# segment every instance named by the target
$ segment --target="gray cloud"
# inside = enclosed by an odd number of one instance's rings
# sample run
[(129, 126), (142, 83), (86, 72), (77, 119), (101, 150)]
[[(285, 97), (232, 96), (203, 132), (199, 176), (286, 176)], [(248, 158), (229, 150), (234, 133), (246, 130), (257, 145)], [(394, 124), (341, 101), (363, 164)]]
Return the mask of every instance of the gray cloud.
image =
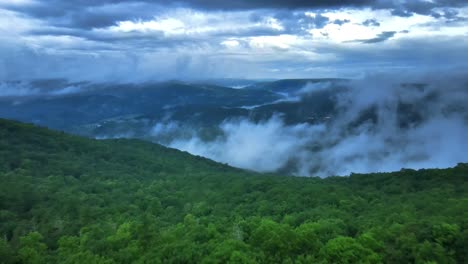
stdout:
[(29, 5), (20, 5), (6, 6), (6, 8), (23, 13), (29, 16), (47, 21), (50, 25), (69, 28), (82, 29), (102, 28), (114, 25), (119, 21), (139, 19), (146, 20), (150, 19), (161, 12), (164, 8), (156, 2), (155, 4), (150, 1), (112, 1), (108, 0), (88, 1), (67, 1), (53, 0), (43, 1), (45, 0)]
[[(124, 20), (149, 20), (166, 8), (185, 7), (206, 10), (234, 10), (283, 9), (287, 10), (302, 9), (333, 9), (347, 7), (370, 7), (376, 9), (387, 8), (392, 9), (393, 14), (399, 16), (410, 16), (414, 13), (427, 15), (451, 17), (453, 11), (446, 11), (442, 14), (434, 12), (434, 8), (448, 8), (466, 6), (466, 1), (445, 0), (427, 1), (420, 0), (399, 2), (389, 1), (357, 0), (323, 0), (319, 1), (297, 0), (260, 0), (256, 1), (238, 0), (217, 1), (213, 0), (182, 0), (178, 1), (166, 0), (151, 1), (147, 0), (107, 0), (87, 1), (71, 0), (67, 1), (55, 0), (41, 0), (33, 4), (27, 5), (4, 5), (5, 8), (21, 12), (32, 17), (46, 20), (52, 25), (62, 27), (85, 29), (100, 28), (107, 27)], [(316, 21), (319, 25), (321, 21)]]
[(462, 7), (468, 4), (466, 1), (452, 0), (439, 0), (433, 1), (416, 0), (412, 1), (392, 2), (380, 2), (375, 6), (378, 8), (388, 8), (392, 9), (392, 14), (398, 16), (406, 17), (411, 16), (414, 14), (427, 15), (432, 15), (434, 8), (447, 8)]
[(274, 17), (279, 20), (285, 28), (285, 33), (303, 35), (308, 30), (316, 28), (322, 28), (330, 22), (329, 18), (317, 12), (314, 16), (305, 15), (304, 12), (279, 11), (274, 12)]
[(333, 21), (333, 23), (341, 26), (342, 25), (348, 23), (350, 23), (350, 20), (348, 19), (337, 19)]
[(358, 40), (354, 40), (351, 42), (358, 42), (367, 44), (371, 44), (385, 41), (393, 37), (394, 37), (397, 32), (393, 31), (386, 31), (379, 33), (375, 38)]
[[(369, 71), (378, 71), (389, 72), (401, 70), (416, 72), (423, 70), (437, 69), (444, 72), (449, 72), (467, 66), (468, 56), (466, 52), (466, 38), (462, 36), (455, 37), (439, 37), (428, 42), (426, 38), (400, 38), (393, 40), (397, 45), (377, 46), (371, 49), (363, 45), (356, 45), (324, 43), (316, 43), (313, 48), (317, 54), (330, 55), (336, 57), (334, 61), (326, 60), (312, 61), (301, 53), (284, 53), (284, 51), (260, 54), (249, 52), (249, 46), (241, 41), (239, 45), (245, 45), (246, 52), (232, 53), (220, 52), (218, 47), (204, 41), (176, 40), (163, 40), (159, 43), (151, 39), (131, 40), (118, 45), (105, 45), (98, 43), (82, 44), (78, 41), (77, 46), (63, 52), (55, 52), (29, 47), (21, 43), (4, 41), (0, 42), (0, 80), (48, 78), (69, 78), (73, 80), (120, 81), (209, 78), (220, 78), (233, 77), (258, 79), (264, 78), (333, 77), (355, 77)], [(193, 58), (181, 73), (175, 63), (179, 57), (191, 56)], [(167, 45), (175, 46), (175, 50), (167, 51)]]
[(380, 24), (376, 19), (369, 19), (365, 20), (362, 24), (365, 26), (373, 26), (377, 27), (381, 25)]
[(423, 14), (429, 14), (433, 8), (448, 7), (457, 7), (464, 6), (468, 3), (463, 0), (441, 0), (427, 1), (423, 0), (393, 1), (359, 0), (321, 0), (317, 1), (299, 0), (259, 0), (255, 1), (241, 0), (215, 1), (217, 0), (191, 0), (189, 1), (178, 1), (180, 3), (199, 8), (218, 9), (267, 9), (271, 8), (300, 9), (306, 8), (319, 9), (330, 9), (348, 7), (369, 7), (377, 9), (386, 8), (403, 11), (410, 14), (414, 13)]
[(323, 16), (319, 14), (316, 14), (313, 20), (315, 25), (316, 25), (316, 28), (323, 28), (329, 22), (329, 18), (325, 16)]
[(370, 4), (374, 1), (368, 0), (321, 0), (317, 1), (299, 0), (259, 0), (255, 1), (241, 0), (229, 0), (221, 2), (214, 0), (192, 0), (190, 1), (180, 1), (192, 6), (197, 7), (205, 8), (224, 9), (254, 9), (277, 8), (297, 9), (298, 8), (331, 8), (347, 6), (365, 6)]
[[(274, 1), (270, 4), (265, 1), (251, 3), (246, 1), (228, 2), (222, 12), (216, 7), (221, 2), (201, 1), (112, 1), (108, 0), (90, 1), (66, 1), (50, 0), (21, 5), (8, 5), (0, 7), (21, 12), (16, 14), (27, 26), (18, 25), (17, 33), (11, 26), (1, 38), (0, 49), (0, 79), (42, 78), (61, 78), (103, 80), (107, 78), (128, 79), (200, 78), (219, 77), (244, 77), (257, 78), (286, 77), (345, 77), (359, 75), (370, 69), (389, 70), (400, 67), (425, 68), (464, 64), (466, 57), (466, 36), (462, 35), (449, 38), (442, 36), (429, 42), (414, 37), (397, 28), (383, 32), (370, 39), (358, 39), (355, 43), (369, 44), (374, 43), (379, 45), (352, 45), (334, 42), (333, 34), (325, 31), (310, 33), (314, 29), (321, 29), (328, 24), (344, 24), (349, 22), (345, 19), (331, 19), (324, 14), (334, 8), (353, 6), (352, 1), (335, 1), (329, 2), (299, 1), (288, 6), (287, 1)], [(462, 17), (448, 7), (460, 5), (455, 2), (437, 1), (437, 7), (446, 4), (447, 8), (433, 10), (428, 15), (440, 16), (441, 21), (412, 27), (411, 34), (423, 27), (430, 27), (437, 31), (442, 26), (464, 26)], [(119, 21), (147, 22), (151, 20), (156, 23), (170, 19), (181, 20), (184, 24), (183, 29), (174, 29), (175, 33), (160, 27), (138, 30), (120, 31), (102, 27), (114, 25)], [(384, 6), (383, 2), (361, 1), (355, 6), (372, 6), (376, 8), (392, 8), (393, 4)], [(176, 62), (186, 56), (193, 57), (186, 67), (178, 67)], [(191, 28), (191, 20), (182, 19), (193, 16), (200, 19), (201, 23)], [(383, 42), (393, 37), (398, 46), (389, 46)], [(226, 40), (236, 44), (237, 48), (223, 46)], [(363, 23), (376, 26), (377, 21), (368, 20)], [(239, 5), (232, 11), (226, 11), (230, 5)], [(252, 44), (254, 38), (260, 36), (259, 42)], [(308, 9), (293, 9), (306, 5)], [(267, 38), (281, 35), (293, 35), (274, 38)], [(199, 10), (184, 9), (190, 6)], [(242, 73), (241, 68), (251, 71)], [(411, 7), (418, 12), (424, 10)], [(326, 37), (322, 42), (320, 34)]]

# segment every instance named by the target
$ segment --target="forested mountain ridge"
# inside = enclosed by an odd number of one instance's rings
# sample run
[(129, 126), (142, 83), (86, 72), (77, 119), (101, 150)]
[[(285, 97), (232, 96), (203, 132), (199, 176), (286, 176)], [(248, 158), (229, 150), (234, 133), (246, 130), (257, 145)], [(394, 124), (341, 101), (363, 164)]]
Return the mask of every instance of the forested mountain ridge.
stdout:
[(349, 177), (311, 178), (289, 177), (251, 173), (158, 145), (136, 140), (92, 140), (6, 120), (0, 121), (0, 263), (467, 263), (468, 256), (468, 165), (462, 164), (450, 169), (432, 170), (404, 170), (397, 172), (360, 175), (354, 174)]
[(212, 107), (239, 107), (247, 105), (255, 105), (274, 101), (282, 98), (276, 93), (264, 90), (246, 89), (237, 89), (207, 84), (193, 84), (175, 81), (135, 84), (119, 84), (105, 83), (101, 84), (85, 83), (69, 83), (62, 80), (44, 80), (25, 84), (21, 86), (12, 82), (0, 84), (15, 90), (35, 91), (38, 93), (26, 96), (22, 95), (0, 96), (0, 116), (25, 122), (29, 122), (60, 130), (73, 131), (74, 127), (101, 122), (112, 118), (134, 116), (155, 116), (159, 119), (170, 113), (174, 109), (184, 108), (185, 106)]
[[(91, 137), (110, 136), (122, 133), (133, 134), (132, 138), (142, 138), (141, 133), (146, 134), (155, 124), (170, 121), (182, 122), (194, 128), (201, 126), (215, 126), (226, 119), (239, 118), (251, 118), (255, 120), (267, 119), (277, 113), (288, 114), (288, 122), (304, 122), (309, 120), (303, 116), (316, 115), (320, 117), (329, 115), (333, 108), (331, 98), (336, 92), (320, 92), (316, 98), (308, 97), (305, 103), (296, 102), (296, 97), (292, 102), (290, 97), (297, 92), (308, 82), (315, 84), (328, 83), (342, 83), (337, 79), (310, 79), (305, 80), (286, 80), (253, 84), (242, 89), (236, 89), (208, 83), (189, 83), (178, 81), (154, 82), (135, 84), (126, 84), (75, 82), (69, 82), (65, 80), (40, 80), (28, 82), (0, 82), (0, 86), (9, 87), (10, 95), (0, 95), (0, 117), (18, 120)], [(280, 102), (279, 108), (274, 107)]]
[[(213, 170), (218, 172), (223, 171), (240, 172), (241, 170), (217, 163), (205, 158), (188, 154), (178, 150), (165, 147), (158, 144), (148, 144), (139, 140), (124, 139), (106, 140), (94, 140), (37, 127), (33, 125), (0, 119), (1, 153), (0, 159), (1, 163), (0, 171), (5, 172), (20, 169), (25, 169), (40, 176), (46, 176), (52, 174), (61, 174), (71, 176), (78, 179), (88, 173), (96, 173), (96, 169), (102, 168), (107, 165), (117, 166), (126, 173), (135, 174), (143, 171), (154, 173), (179, 173), (187, 171), (192, 168), (197, 171)], [(57, 164), (60, 169), (54, 169)]]

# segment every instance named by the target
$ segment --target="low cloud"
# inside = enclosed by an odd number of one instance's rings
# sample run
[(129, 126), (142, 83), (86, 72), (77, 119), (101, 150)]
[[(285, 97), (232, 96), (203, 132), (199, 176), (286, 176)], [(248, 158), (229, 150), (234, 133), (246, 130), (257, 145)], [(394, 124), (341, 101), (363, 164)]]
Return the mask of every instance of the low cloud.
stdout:
[(51, 80), (49, 81), (42, 81), (39, 83), (32, 81), (6, 81), (0, 82), (0, 98), (5, 97), (20, 97), (43, 96), (63, 96), (67, 95), (76, 94), (87, 90), (86, 85), (80, 84), (71, 84), (64, 82), (60, 80)]
[(23, 96), (27, 96), (40, 94), (40, 89), (34, 88), (29, 85), (29, 83), (23, 82), (1, 82), (0, 85), (0, 97), (8, 97)]
[(298, 90), (297, 94), (300, 95), (305, 95), (315, 92), (317, 92), (332, 89), (333, 89), (338, 82), (336, 81), (328, 81), (330, 82), (325, 81), (323, 82), (309, 83), (305, 85), (305, 86)]
[[(434, 168), (455, 166), (458, 162), (466, 162), (466, 151), (468, 144), (466, 133), (468, 129), (468, 107), (462, 98), (468, 98), (468, 81), (462, 77), (452, 77), (442, 80), (424, 78), (429, 84), (417, 83), (417, 78), (407, 79), (408, 83), (402, 85), (394, 76), (375, 76), (369, 78), (350, 82), (348, 92), (339, 94), (336, 99), (338, 113), (328, 122), (316, 125), (306, 124), (286, 125), (279, 115), (257, 123), (247, 119), (225, 121), (219, 127), (223, 134), (213, 140), (204, 140), (197, 136), (174, 140), (168, 145), (173, 147), (238, 167), (265, 172), (281, 172), (305, 176), (317, 175), (323, 177), (333, 175), (348, 175), (352, 173), (361, 173), (395, 171), (404, 168)], [(306, 90), (312, 85), (307, 85), (302, 90)]]
[[(224, 135), (211, 142), (206, 142), (197, 137), (192, 138), (188, 140), (175, 140), (169, 146), (187, 151), (193, 154), (204, 156), (239, 167), (260, 171), (275, 171), (284, 167), (293, 153), (307, 143), (307, 136), (310, 131), (311, 127), (305, 124), (301, 124), (294, 126), (285, 126), (279, 117), (274, 117), (269, 120), (257, 124), (244, 119), (242, 120), (224, 122), (220, 127)], [(323, 130), (324, 127), (315, 126), (313, 130)]]

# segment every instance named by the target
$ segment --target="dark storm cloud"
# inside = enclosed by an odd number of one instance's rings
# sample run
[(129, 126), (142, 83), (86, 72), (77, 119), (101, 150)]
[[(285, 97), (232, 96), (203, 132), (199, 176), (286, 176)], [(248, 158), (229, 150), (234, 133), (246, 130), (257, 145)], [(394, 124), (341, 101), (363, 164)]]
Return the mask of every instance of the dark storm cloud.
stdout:
[[(440, 17), (453, 18), (457, 16), (449, 9), (441, 13), (433, 11), (434, 8), (443, 8), (458, 7), (466, 5), (468, 1), (440, 0), (431, 2), (419, 0), (399, 2), (389, 1), (355, 0), (321, 0), (317, 1), (303, 0), (226, 0), (222, 1), (216, 0), (158, 0), (152, 1), (144, 0), (40, 0), (32, 4), (24, 5), (6, 5), (5, 7), (25, 14), (32, 17), (44, 20), (54, 26), (85, 29), (100, 28), (115, 25), (118, 21), (131, 20), (148, 20), (156, 16), (163, 10), (173, 7), (186, 7), (204, 10), (223, 10), (227, 11), (240, 10), (270, 10), (274, 9), (278, 10), (313, 9), (334, 9), (346, 7), (369, 7), (375, 9), (389, 8), (393, 14), (399, 16), (410, 16), (415, 13)], [(329, 21), (323, 17), (317, 15), (313, 23), (319, 28)], [(336, 20), (338, 24), (346, 21)]]
[(260, 9), (275, 9), (322, 8), (333, 8), (349, 6), (365, 6), (373, 2), (368, 0), (359, 0), (355, 1), (345, 0), (325, 0), (319, 1), (297, 0), (275, 0), (277, 1), (265, 0), (250, 1), (244, 0), (227, 0), (223, 1), (205, 0), (181, 0), (177, 1), (169, 0), (158, 0), (154, 1), (142, 0), (70, 0), (66, 1), (58, 0), (43, 0), (30, 5), (11, 5), (6, 7), (26, 14), (32, 17), (48, 20), (52, 25), (88, 29), (105, 27), (113, 25), (118, 21), (137, 19), (149, 19), (159, 13), (161, 9), (165, 9), (169, 7), (188, 7), (197, 9), (212, 10), (237, 10)]
[(176, 2), (197, 8), (212, 9), (273, 9), (277, 8), (294, 9), (314, 8), (325, 9), (330, 9), (346, 7), (369, 7), (377, 9), (386, 8), (395, 9), (395, 13), (399, 11), (409, 14), (415, 13), (422, 14), (429, 14), (433, 8), (442, 7), (458, 7), (466, 5), (468, 1), (464, 0), (436, 0), (432, 1), (418, 0), (396, 1), (384, 0), (319, 0), (315, 1), (309, 0), (258, 0), (254, 1), (250, 0), (226, 0), (222, 1), (214, 0), (188, 0), (184, 1), (174, 1)]
[(268, 9), (283, 8), (290, 9), (313, 8), (331, 8), (351, 6), (368, 6), (375, 1), (367, 0), (319, 0), (315, 1), (305, 0), (258, 0), (254, 1), (250, 0), (226, 0), (222, 1), (214, 0), (189, 0), (187, 1), (175, 1), (180, 3), (199, 8), (212, 9)]

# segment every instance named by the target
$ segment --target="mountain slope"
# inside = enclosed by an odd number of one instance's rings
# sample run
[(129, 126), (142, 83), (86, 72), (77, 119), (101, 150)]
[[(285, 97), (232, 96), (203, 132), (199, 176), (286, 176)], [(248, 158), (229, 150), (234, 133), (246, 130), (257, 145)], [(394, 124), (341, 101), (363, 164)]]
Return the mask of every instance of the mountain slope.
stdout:
[(463, 163), (452, 169), (436, 170), (404, 170), (393, 173), (332, 177), (328, 179), (284, 177), (250, 173), (161, 146), (134, 140), (109, 140), (99, 141), (73, 136), (7, 120), (0, 120), (0, 233), (0, 259), (5, 263), (255, 263), (277, 263), (294, 261), (298, 263), (411, 263), (415, 262), (462, 263), (467, 261), (468, 226), (468, 166)]
[[(37, 128), (32, 125), (19, 123), (0, 119), (0, 172), (6, 172), (21, 169), (29, 171), (35, 175), (43, 177), (57, 174), (79, 178), (90, 173), (96, 173), (96, 169), (116, 169), (122, 174), (127, 173), (131, 176), (150, 173), (155, 174), (182, 173), (190, 169), (200, 172), (208, 171), (239, 172), (241, 171), (212, 161), (202, 157), (198, 157), (173, 149), (167, 148), (157, 144), (149, 144), (136, 140), (110, 140), (104, 141), (92, 140), (53, 131), (43, 128)], [(57, 165), (60, 169), (54, 170)]]

